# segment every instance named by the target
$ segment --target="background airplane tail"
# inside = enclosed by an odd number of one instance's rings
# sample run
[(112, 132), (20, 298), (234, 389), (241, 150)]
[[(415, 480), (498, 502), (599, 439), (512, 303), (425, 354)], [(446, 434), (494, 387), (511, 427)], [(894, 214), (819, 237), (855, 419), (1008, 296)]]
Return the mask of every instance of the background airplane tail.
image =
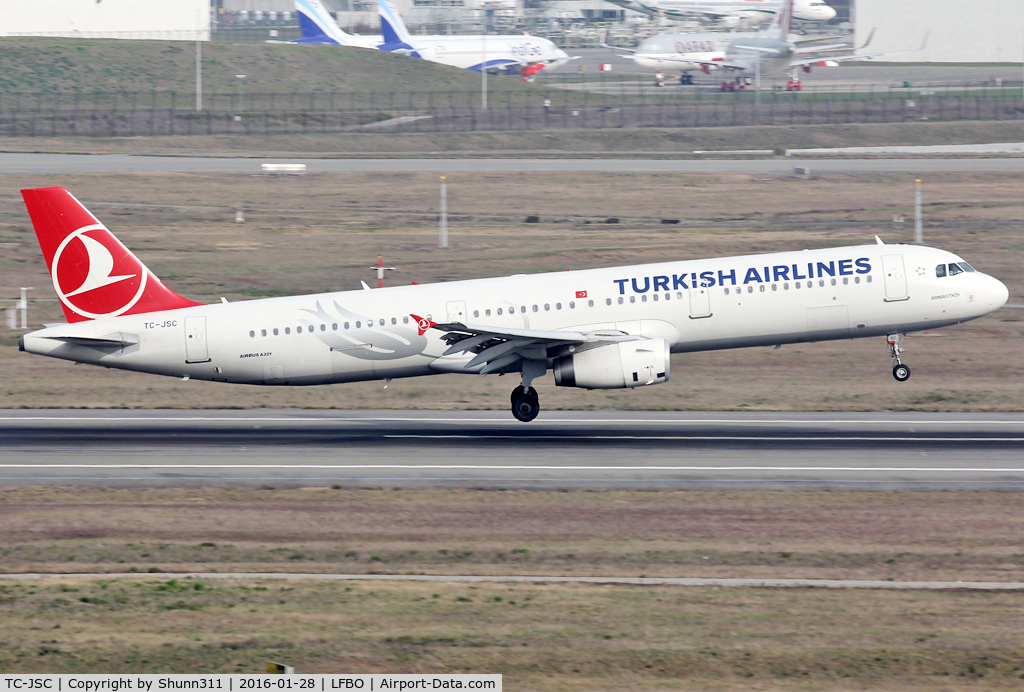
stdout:
[(774, 36), (782, 40), (786, 40), (791, 30), (793, 13), (793, 4), (794, 0), (783, 0), (779, 7), (775, 22), (772, 26), (769, 33)]
[(397, 46), (411, 48), (412, 37), (392, 0), (378, 0), (378, 3), (383, 41), (385, 46)]
[(68, 322), (77, 322), (104, 317), (160, 311), (201, 305), (178, 295), (169, 289), (67, 190), (59, 187), (21, 190), (54, 286)]
[(295, 5), (302, 37), (292, 43), (319, 45), (325, 44), (340, 45), (352, 45), (351, 37), (342, 30), (328, 12), (320, 0), (295, 0)]

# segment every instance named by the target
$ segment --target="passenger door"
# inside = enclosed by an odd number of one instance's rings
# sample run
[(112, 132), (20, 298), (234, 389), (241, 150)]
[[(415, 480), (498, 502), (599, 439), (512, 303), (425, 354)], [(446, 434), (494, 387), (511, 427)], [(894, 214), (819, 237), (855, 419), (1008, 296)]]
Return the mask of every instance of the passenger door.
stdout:
[(909, 299), (907, 282), (902, 255), (884, 255), (882, 258), (883, 270), (885, 281), (886, 302), (895, 302)]
[(198, 363), (210, 361), (206, 338), (206, 316), (186, 317), (185, 320), (186, 363)]
[(466, 315), (466, 305), (465, 301), (452, 301), (447, 303), (447, 321), (464, 323)]
[(710, 290), (707, 286), (695, 285), (689, 289), (690, 319), (697, 319), (706, 318), (711, 316), (710, 296)]

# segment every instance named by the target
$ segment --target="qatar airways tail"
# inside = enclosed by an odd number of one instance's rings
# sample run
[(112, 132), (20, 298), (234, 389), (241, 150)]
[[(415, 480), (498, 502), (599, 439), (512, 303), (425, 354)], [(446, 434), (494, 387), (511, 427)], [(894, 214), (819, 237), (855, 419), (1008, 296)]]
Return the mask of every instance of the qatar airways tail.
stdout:
[(908, 332), (951, 325), (984, 316), (1000, 308), (1008, 298), (1007, 287), (951, 253), (931, 247), (881, 244), (694, 260), (266, 299), (205, 305), (178, 295), (166, 286), (66, 189), (54, 187), (21, 191), (68, 322), (22, 335), (19, 350), (76, 362), (177, 377), (256, 385), (313, 385), (440, 374), (520, 374), (521, 382), (511, 394), (513, 416), (525, 422), (536, 418), (541, 407), (533, 382), (552, 371), (557, 386), (591, 389), (633, 388), (663, 383), (670, 379), (670, 353), (882, 336), (898, 381), (908, 380), (911, 371), (902, 360), (902, 337)]

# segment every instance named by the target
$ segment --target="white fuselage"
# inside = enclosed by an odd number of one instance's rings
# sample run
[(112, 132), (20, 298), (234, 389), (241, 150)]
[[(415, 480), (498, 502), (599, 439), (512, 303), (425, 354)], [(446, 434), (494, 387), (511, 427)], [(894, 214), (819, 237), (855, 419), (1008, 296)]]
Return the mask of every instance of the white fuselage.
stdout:
[[(673, 353), (884, 335), (939, 327), (977, 318), (999, 308), (1008, 299), (1006, 286), (980, 271), (937, 277), (936, 265), (962, 261), (949, 252), (920, 246), (870, 245), (864, 246), (676, 262), (255, 300), (56, 325), (23, 336), (22, 350), (79, 362), (178, 377), (262, 385), (308, 385), (448, 373), (475, 373), (480, 367), (465, 368), (472, 354), (442, 355), (447, 346), (436, 328), (420, 334), (413, 313), (434, 320), (509, 329), (586, 332), (615, 331), (667, 340)], [(83, 345), (60, 337), (111, 339), (111, 335), (131, 345)]]
[(463, 69), (479, 70), (483, 64), (492, 69), (513, 65), (540, 63), (556, 66), (569, 60), (569, 56), (548, 39), (532, 36), (493, 36), (469, 35), (457, 36), (412, 37), (410, 44), (418, 55), (424, 59)]
[[(672, 17), (690, 17), (703, 15), (717, 17), (753, 18), (774, 16), (778, 12), (781, 2), (766, 2), (762, 0), (609, 0), (614, 4), (642, 13)], [(811, 21), (829, 21), (836, 16), (835, 10), (822, 0), (793, 0), (793, 19)]]
[(690, 71), (702, 69), (700, 63), (686, 62), (688, 58), (706, 61), (724, 59), (728, 47), (732, 40), (732, 35), (719, 33), (683, 34), (667, 33), (650, 37), (639, 44), (635, 53), (621, 56), (634, 61), (640, 67), (657, 70), (671, 70)]

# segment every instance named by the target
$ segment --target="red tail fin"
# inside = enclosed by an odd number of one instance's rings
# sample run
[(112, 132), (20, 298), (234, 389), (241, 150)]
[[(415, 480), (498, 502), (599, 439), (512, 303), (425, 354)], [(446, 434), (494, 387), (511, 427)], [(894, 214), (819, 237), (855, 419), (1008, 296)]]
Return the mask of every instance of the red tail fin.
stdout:
[(105, 317), (160, 311), (202, 305), (179, 296), (169, 289), (72, 195), (62, 187), (21, 190), (48, 267), (54, 287), (69, 323)]

